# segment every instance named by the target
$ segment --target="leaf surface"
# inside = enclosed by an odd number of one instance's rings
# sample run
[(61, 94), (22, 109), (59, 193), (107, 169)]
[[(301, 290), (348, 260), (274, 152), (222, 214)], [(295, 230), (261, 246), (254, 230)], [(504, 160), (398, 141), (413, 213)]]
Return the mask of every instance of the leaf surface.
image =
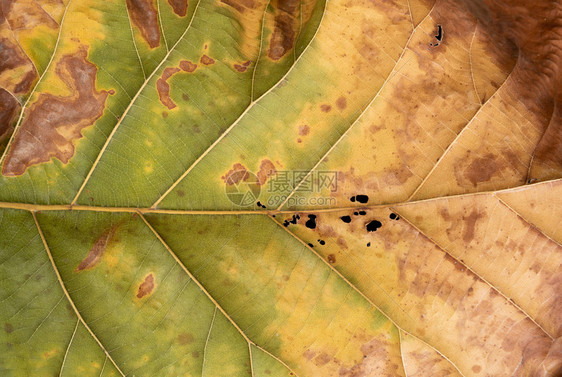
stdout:
[(562, 173), (560, 91), (562, 8), (554, 2), (418, 0), (393, 1), (335, 0), (185, 0), (63, 1), (15, 0), (2, 3), (0, 18), (0, 296), (0, 374), (8, 376), (354, 376), (559, 376), (562, 371)]

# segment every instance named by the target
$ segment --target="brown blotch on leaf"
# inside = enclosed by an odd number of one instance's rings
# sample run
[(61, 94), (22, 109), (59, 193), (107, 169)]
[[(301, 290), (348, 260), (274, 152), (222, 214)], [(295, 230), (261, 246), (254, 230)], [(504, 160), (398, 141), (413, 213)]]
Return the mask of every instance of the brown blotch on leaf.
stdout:
[(0, 142), (10, 135), (13, 130), (13, 123), (20, 108), (18, 101), (7, 91), (1, 88), (0, 89)]
[(273, 60), (279, 60), (284, 56), (294, 47), (296, 32), (295, 33), (296, 27), (299, 0), (278, 0), (272, 4), (276, 10), (276, 15), (274, 19), (274, 29), (270, 40), (270, 44), (267, 56)]
[(258, 184), (260, 185), (264, 185), (268, 178), (277, 173), (277, 171), (274, 164), (273, 164), (270, 160), (266, 159), (261, 162), (257, 176)]
[(474, 373), (479, 373), (482, 369), (483, 368), (479, 365), (473, 365), (472, 368), (471, 368)]
[(95, 65), (87, 60), (87, 46), (82, 46), (75, 55), (64, 55), (56, 64), (55, 72), (70, 90), (71, 94), (65, 97), (44, 93), (39, 94), (37, 101), (26, 110), (25, 117), (15, 137), (2, 169), (2, 174), (6, 176), (22, 175), (29, 166), (40, 163), (49, 161), (51, 157), (57, 158), (64, 163), (68, 162), (75, 152), (74, 142), (82, 137), (81, 130), (91, 125), (102, 116), (108, 94), (105, 90), (97, 91), (95, 84), (97, 69)]
[(464, 171), (463, 175), (467, 179), (476, 187), (478, 183), (485, 182), (489, 181), (493, 176), (499, 172), (500, 168), (496, 161), (496, 157), (492, 154), (487, 154), (486, 156), (479, 158), (474, 159), (470, 164)]
[(234, 185), (242, 181), (249, 179), (250, 175), (246, 168), (240, 163), (237, 163), (233, 165), (232, 169), (228, 171), (225, 175), (221, 177), (226, 184), (230, 185)]
[(87, 255), (73, 271), (78, 272), (85, 270), (91, 269), (97, 265), (100, 261), (106, 249), (107, 245), (112, 238), (115, 232), (116, 228), (115, 226), (105, 231), (101, 236), (98, 237), (98, 238), (90, 249)]
[(304, 136), (308, 135), (310, 131), (310, 127), (307, 125), (302, 125), (300, 126), (299, 127), (299, 134), (300, 136)]
[(181, 60), (179, 64), (179, 67), (184, 71), (189, 73), (194, 72), (197, 68), (197, 64), (190, 62), (192, 61), (185, 60)]
[(324, 104), (320, 106), (321, 111), (327, 113), (331, 111), (331, 106), (326, 104)]
[(181, 345), (185, 345), (193, 343), (194, 339), (193, 335), (188, 333), (182, 333), (178, 335), (177, 339), (179, 344)]
[(344, 110), (347, 106), (347, 101), (345, 97), (341, 96), (336, 101), (336, 106), (339, 108), (337, 109)]
[(170, 84), (166, 81), (176, 73), (180, 71), (180, 69), (176, 67), (169, 67), (164, 69), (162, 75), (157, 81), (156, 86), (159, 96), (160, 102), (170, 110), (178, 106), (173, 102), (170, 96)]
[(204, 55), (201, 56), (200, 61), (202, 64), (207, 65), (213, 65), (215, 62), (216, 61), (212, 58), (204, 54)]
[(327, 258), (329, 263), (332, 264), (336, 263), (336, 258), (334, 254), (329, 254)]
[(9, 334), (10, 332), (11, 334), (14, 330), (14, 329), (13, 325), (9, 323), (5, 323), (4, 327), (4, 331)]
[(6, 71), (15, 70), (22, 71), (22, 73), (17, 75), (18, 79), (14, 80), (10, 78), (0, 81), (0, 85), (15, 94), (27, 94), (38, 77), (37, 71), (29, 58), (18, 44), (16, 40), (12, 40), (7, 38), (0, 38), (0, 75)]
[(476, 224), (477, 220), (484, 217), (484, 215), (473, 209), (469, 216), (465, 218), (466, 222), (466, 228), (463, 236), (463, 240), (466, 244), (467, 243), (473, 240), (475, 231)]
[(136, 297), (140, 299), (152, 293), (154, 289), (155, 285), (154, 275), (151, 272), (150, 274), (146, 276), (144, 280), (140, 285), (138, 289)]
[(183, 17), (187, 15), (188, 1), (186, 0), (168, 0), (168, 2), (172, 8), (175, 14), (181, 17)]
[(247, 61), (241, 64), (234, 64), (234, 66), (233, 66), (237, 71), (242, 73), (246, 71), (248, 67), (251, 63), (251, 61)]
[(152, 49), (160, 46), (160, 30), (158, 22), (158, 13), (154, 6), (154, 2), (151, 0), (126, 0), (127, 7), (133, 24), (138, 27), (144, 39)]

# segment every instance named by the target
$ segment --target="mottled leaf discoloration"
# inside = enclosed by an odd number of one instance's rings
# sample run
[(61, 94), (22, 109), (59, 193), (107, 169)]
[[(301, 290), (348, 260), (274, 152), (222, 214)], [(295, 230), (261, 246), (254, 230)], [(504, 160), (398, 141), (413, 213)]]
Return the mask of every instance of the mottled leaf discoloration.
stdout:
[(53, 156), (66, 164), (74, 154), (74, 143), (82, 137), (82, 130), (91, 125), (102, 115), (107, 97), (111, 92), (104, 90), (98, 91), (96, 87), (96, 79), (97, 67), (87, 60), (87, 48), (83, 45), (75, 54), (63, 56), (56, 64), (56, 74), (71, 92), (71, 96), (59, 96), (48, 93), (40, 93), (35, 102), (26, 110), (25, 117), (16, 135), (2, 167), (2, 174), (6, 176), (15, 176), (23, 174), (29, 166), (40, 163), (48, 162)]

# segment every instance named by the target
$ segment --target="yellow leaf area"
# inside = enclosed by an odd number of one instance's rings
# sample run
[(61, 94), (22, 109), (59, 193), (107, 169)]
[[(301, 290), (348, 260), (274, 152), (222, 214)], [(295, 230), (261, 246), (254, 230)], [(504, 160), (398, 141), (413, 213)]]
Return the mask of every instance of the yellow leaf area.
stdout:
[(562, 75), (562, 5), (552, 1), (494, 0), (119, 0), (5, 0), (0, 9), (0, 376), (6, 376), (377, 377), (431, 377), (562, 376)]

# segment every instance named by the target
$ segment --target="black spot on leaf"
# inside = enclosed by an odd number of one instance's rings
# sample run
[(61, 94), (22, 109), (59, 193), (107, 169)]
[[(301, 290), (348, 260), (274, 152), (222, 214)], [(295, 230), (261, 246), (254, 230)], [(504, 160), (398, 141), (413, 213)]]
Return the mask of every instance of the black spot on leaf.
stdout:
[(372, 232), (376, 231), (376, 230), (382, 226), (382, 224), (380, 221), (376, 220), (373, 220), (367, 224), (366, 227), (367, 231)]
[(343, 216), (339, 218), (345, 223), (350, 223), (351, 221), (351, 217), (349, 216)]
[(316, 215), (308, 215), (308, 219), (306, 223), (305, 224), (306, 227), (311, 229), (315, 229), (316, 227)]

